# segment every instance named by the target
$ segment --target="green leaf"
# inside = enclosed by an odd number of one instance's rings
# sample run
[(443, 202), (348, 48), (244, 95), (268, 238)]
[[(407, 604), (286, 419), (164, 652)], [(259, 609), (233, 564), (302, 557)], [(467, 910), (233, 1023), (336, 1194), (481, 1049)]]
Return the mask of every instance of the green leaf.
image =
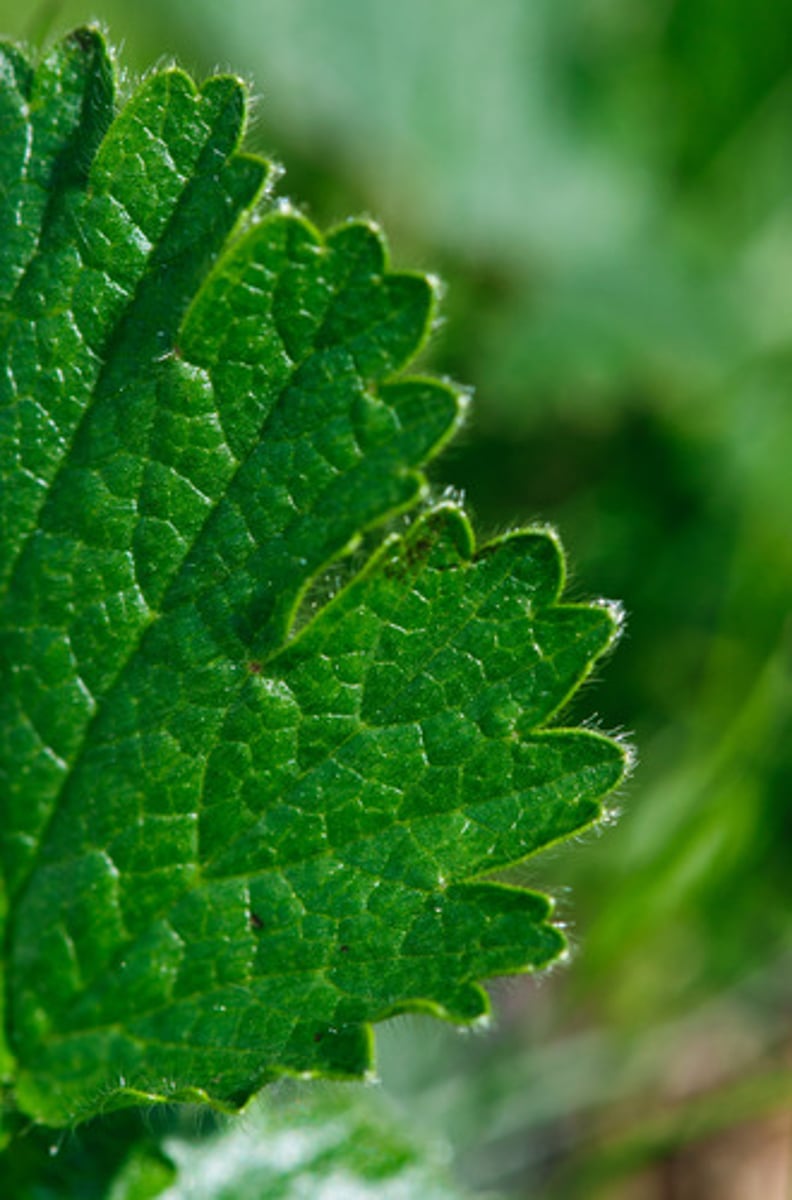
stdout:
[(445, 1148), (415, 1140), (380, 1094), (339, 1086), (253, 1106), (242, 1128), (233, 1124), (203, 1145), (176, 1138), (165, 1140), (165, 1149), (178, 1170), (178, 1178), (162, 1200), (257, 1200), (264, 1195), (270, 1200), (398, 1200), (462, 1200), (463, 1192), (454, 1183), (447, 1169)]
[(55, 1126), (145, 1099), (202, 1099), (233, 1106), (283, 1072), (360, 1077), (371, 1065), (369, 1023), (412, 1008), (467, 1022), (487, 1013), (481, 978), (542, 967), (564, 950), (547, 898), (482, 878), (594, 822), (626, 767), (623, 747), (593, 732), (544, 728), (617, 634), (612, 607), (559, 604), (564, 568), (554, 536), (540, 529), (514, 533), (479, 549), (457, 504), (442, 502), (386, 537), (355, 576), (314, 612), (308, 589), (368, 531), (417, 504), (426, 491), (420, 468), (457, 428), (464, 400), (449, 384), (400, 374), (431, 328), (435, 298), (425, 277), (391, 271), (381, 237), (368, 223), (349, 222), (323, 237), (302, 217), (260, 203), (269, 168), (239, 151), (247, 100), (235, 78), (213, 77), (199, 89), (177, 69), (152, 74), (116, 114), (112, 70), (97, 32), (79, 30), (34, 69), (9, 47), (0, 67), (4, 138), (0, 288), (2, 294), (0, 648), (1, 859), (8, 905), (5, 951), (8, 1046), (2, 1067), (20, 1110)]
[(450, 1176), (447, 1146), (416, 1136), (393, 1105), (376, 1089), (344, 1085), (295, 1085), (251, 1105), (243, 1120), (220, 1118), (213, 1129), (198, 1133), (194, 1111), (161, 1109), (157, 1118), (128, 1111), (93, 1120), (64, 1137), (46, 1129), (28, 1130), (0, 1160), (5, 1193), (15, 1200), (200, 1200), (392, 1200), (462, 1200), (462, 1193)]
[(137, 1111), (128, 1109), (81, 1125), (77, 1131), (59, 1132), (43, 1127), (31, 1128), (29, 1121), (16, 1117), (16, 1135), (5, 1153), (0, 1154), (0, 1171), (5, 1195), (17, 1200), (151, 1200), (164, 1194), (170, 1185), (177, 1181), (178, 1169), (151, 1128), (152, 1122)]

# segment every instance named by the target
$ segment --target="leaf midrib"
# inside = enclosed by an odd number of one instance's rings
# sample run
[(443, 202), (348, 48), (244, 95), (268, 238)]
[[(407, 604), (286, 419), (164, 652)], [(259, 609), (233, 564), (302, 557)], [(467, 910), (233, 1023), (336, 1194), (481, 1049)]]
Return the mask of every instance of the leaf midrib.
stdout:
[[(108, 334), (108, 345), (115, 343), (115, 351), (104, 359), (84, 409), (45, 493), (36, 509), (35, 522), (21, 540), (7, 577), (4, 600), (12, 596), (14, 583), (25, 551), (37, 534), (41, 515), (58, 481), (68, 467), (73, 449), (103, 393), (104, 382), (117, 367), (123, 352), (123, 342), (119, 345), (118, 332), (130, 321), (143, 289), (147, 286), (151, 264), (174, 224), (178, 222), (192, 183), (206, 157), (212, 153), (211, 141), (215, 130), (224, 120), (233, 102), (230, 95), (210, 126), (205, 145), (198, 158), (194, 172), (186, 178), (170, 217), (147, 258), (148, 266), (141, 274), (128, 304)], [(5, 933), (6, 958), (13, 938), (13, 908), (27, 888), (40, 861), (41, 852), (57, 814), (64, 789), (82, 755), (82, 751), (101, 710), (101, 705), (97, 703), (95, 712), (85, 725), (79, 749), (62, 775), (45, 823), (38, 832), (36, 852), (30, 860), (27, 871), (18, 879), (13, 893), (8, 895), (9, 913)], [(160, 615), (145, 602), (151, 618), (144, 624), (112, 681), (102, 695), (107, 695), (128, 663), (138, 652), (143, 636)], [(244, 235), (243, 220), (254, 209), (266, 181), (266, 175), (257, 195), (240, 213), (235, 228), (228, 237), (236, 244)], [(196, 292), (202, 290), (213, 270), (214, 263), (208, 261)], [(187, 302), (173, 339), (176, 344), (192, 295)], [(238, 155), (234, 151), (223, 161), (226, 166)], [(186, 549), (179, 568), (180, 571), (192, 546)], [(146, 365), (150, 368), (162, 354), (158, 354)], [(42, 253), (39, 240), (36, 255)], [(207, 517), (216, 509), (214, 504)]]
[[(172, 227), (179, 222), (186, 196), (206, 155), (211, 153), (210, 139), (216, 128), (224, 119), (231, 105), (230, 97), (225, 106), (219, 111), (207, 137), (207, 143), (199, 155), (194, 173), (185, 179), (178, 198), (158, 240), (152, 244), (147, 257), (147, 267), (142, 271), (128, 302), (108, 331), (103, 356), (98, 353), (96, 348), (85, 342), (89, 351), (101, 364), (82, 412), (63, 451), (58, 465), (32, 517), (31, 527), (21, 539), (9, 566), (6, 583), (0, 598), (11, 595), (19, 565), (28, 546), (38, 532), (41, 514), (58, 482), (69, 465), (72, 452), (97, 404), (106, 395), (112, 394), (113, 389), (106, 389), (106, 378), (112, 375), (122, 357), (125, 346), (119, 335), (129, 324), (140, 301), (140, 292), (148, 286), (152, 267), (160, 247), (167, 238)], [(35, 251), (18, 283), (10, 304), (34, 267), (48, 251), (45, 243), (45, 225), (43, 221)], [(63, 206), (67, 197), (86, 192), (89, 178), (84, 188), (74, 187), (55, 193), (52, 199), (52, 208)], [(208, 263), (199, 289), (203, 287), (213, 267)], [(145, 365), (149, 370), (162, 355), (152, 356)], [(237, 155), (233, 154), (223, 161), (227, 164)], [(255, 204), (255, 199), (245, 211), (250, 212)]]
[[(302, 365), (312, 356), (332, 348), (333, 342), (316, 347), (325, 324), (324, 318), (317, 328), (313, 341), (300, 360), (289, 359), (291, 370), (289, 378), (278, 392), (261, 426), (259, 435), (243, 458), (235, 460), (235, 466), (221, 495), (207, 508), (200, 525), (171, 579), (159, 606), (153, 609), (146, 601), (149, 618), (140, 628), (118, 670), (99, 698), (92, 695), (97, 704), (95, 713), (85, 725), (80, 745), (61, 777), (48, 820), (39, 835), (37, 851), (32, 859), (27, 874), (20, 879), (16, 893), (17, 898), (22, 895), (41, 860), (41, 855), (49, 831), (56, 817), (64, 793), (79, 767), (95, 726), (102, 716), (102, 708), (138, 654), (144, 639), (167, 609), (167, 598), (178, 586), (191, 556), (198, 546), (209, 524), (231, 488), (235, 480), (257, 450), (266, 434), (267, 426), (279, 416), (284, 398), (292, 387), (295, 375)], [(211, 383), (211, 371), (185, 359), (192, 366), (208, 375)], [(69, 456), (68, 450), (58, 471), (67, 469)], [(207, 273), (199, 290), (203, 290), (212, 272), (211, 268)], [(93, 404), (87, 407), (79, 426), (87, 419)], [(394, 375), (389, 375), (376, 382), (386, 384)], [(284, 647), (282, 642), (268, 653), (273, 654)], [(186, 314), (176, 333), (176, 341), (186, 318)], [(279, 219), (279, 213), (271, 213), (271, 219)], [(237, 237), (235, 244), (246, 235), (242, 232)], [(326, 244), (320, 244), (321, 251), (326, 252)], [(364, 380), (358, 375), (359, 383), (364, 384)], [(407, 466), (404, 471), (415, 469)], [(299, 513), (294, 521), (302, 518)], [(373, 325), (385, 323), (379, 320)]]

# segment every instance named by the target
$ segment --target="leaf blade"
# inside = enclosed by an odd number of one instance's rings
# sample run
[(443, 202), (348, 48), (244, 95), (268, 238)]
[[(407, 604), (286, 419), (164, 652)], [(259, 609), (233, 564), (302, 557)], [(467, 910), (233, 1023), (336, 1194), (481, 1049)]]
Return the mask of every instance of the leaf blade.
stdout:
[[(357, 1076), (371, 1068), (370, 1023), (410, 1008), (469, 1022), (487, 1011), (482, 978), (545, 966), (564, 949), (547, 898), (484, 878), (597, 820), (627, 766), (623, 747), (591, 731), (545, 728), (618, 635), (615, 609), (561, 603), (564, 569), (556, 539), (545, 530), (520, 531), (475, 550), (472, 528), (454, 503), (434, 507), (384, 542), (360, 571), (303, 623), (297, 618), (311, 583), (368, 532), (414, 507), (426, 492), (422, 469), (459, 425), (464, 398), (449, 384), (401, 374), (432, 326), (435, 294), (427, 279), (391, 269), (382, 237), (368, 223), (350, 222), (322, 237), (305, 219), (286, 212), (254, 213), (267, 165), (239, 153), (245, 98), (237, 81), (219, 76), (198, 88), (180, 71), (152, 75), (115, 117), (106, 88), (98, 138), (80, 175), (56, 178), (51, 228), (18, 281), (5, 351), (18, 385), (17, 359), (50, 406), (52, 450), (26, 517), (10, 540), (6, 592), (0, 604), (2, 857), (11, 906), (6, 943), (9, 1038), (19, 1062), (16, 1101), (34, 1119), (59, 1124), (150, 1097), (239, 1104), (267, 1080), (289, 1072)], [(52, 387), (39, 379), (38, 342), (43, 361), (62, 361)], [(10, 93), (31, 80), (15, 59)]]

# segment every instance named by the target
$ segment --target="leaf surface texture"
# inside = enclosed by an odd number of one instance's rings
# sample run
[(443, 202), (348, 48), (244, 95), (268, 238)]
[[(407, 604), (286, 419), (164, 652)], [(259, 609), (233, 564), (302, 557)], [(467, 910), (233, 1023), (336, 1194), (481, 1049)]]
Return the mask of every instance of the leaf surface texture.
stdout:
[[(448, 383), (402, 373), (431, 328), (435, 296), (424, 276), (391, 270), (380, 233), (367, 222), (349, 222), (322, 236), (303, 218), (267, 202), (268, 164), (240, 151), (247, 97), (237, 79), (216, 76), (199, 88), (178, 69), (154, 73), (118, 109), (112, 67), (101, 37), (91, 29), (76, 32), (36, 66), (7, 46), (0, 61), (0, 116), (4, 140), (0, 184), (0, 475), (0, 765), (6, 1035), (1, 1066), (22, 1111), (56, 1125), (145, 1098), (204, 1099), (233, 1107), (279, 1073), (361, 1076), (370, 1066), (369, 1024), (409, 1008), (470, 1022), (488, 1009), (479, 979), (544, 966), (564, 949), (546, 897), (483, 878), (594, 822), (626, 766), (622, 746), (592, 731), (546, 728), (617, 631), (611, 607), (560, 603), (564, 565), (553, 534), (526, 529), (476, 549), (469, 523), (456, 503), (427, 504), (422, 468), (458, 427), (464, 398)], [(331, 566), (419, 503), (330, 597), (315, 588)]]

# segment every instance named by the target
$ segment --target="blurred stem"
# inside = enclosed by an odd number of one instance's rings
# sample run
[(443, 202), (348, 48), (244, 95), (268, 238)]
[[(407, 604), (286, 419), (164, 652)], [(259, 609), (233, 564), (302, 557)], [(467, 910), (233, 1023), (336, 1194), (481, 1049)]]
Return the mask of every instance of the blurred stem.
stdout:
[[(762, 528), (763, 514), (752, 507), (744, 514), (738, 530), (730, 567), (723, 586), (715, 636), (711, 638), (709, 652), (701, 673), (702, 683), (695, 711), (704, 714), (719, 714), (722, 709), (723, 697), (736, 697), (733, 664), (723, 659), (721, 641), (723, 636), (743, 640), (747, 637), (765, 646), (765, 662), (770, 667), (776, 654), (789, 661), (792, 644), (787, 597), (787, 588), (792, 561), (789, 556), (786, 525), (760, 536), (756, 531)], [(764, 596), (770, 598), (769, 610), (756, 605), (756, 581), (762, 579)], [(769, 584), (767, 567), (772, 561), (779, 570), (773, 587)], [(704, 736), (710, 738), (711, 731), (704, 728)]]
[(770, 718), (776, 713), (787, 696), (789, 684), (789, 661), (790, 631), (788, 627), (783, 627), (778, 641), (772, 649), (756, 679), (755, 683), (735, 712), (734, 718), (720, 742), (714, 749), (709, 760), (704, 765), (702, 785), (709, 785), (722, 771), (731, 769), (736, 760), (746, 756), (747, 752), (759, 749), (765, 737)]
[[(647, 819), (633, 821), (624, 861), (639, 890), (640, 903), (612, 906), (591, 932), (587, 953), (589, 962), (597, 961), (598, 969), (612, 970), (612, 955), (623, 956), (630, 941), (645, 938), (649, 924), (685, 907), (692, 889), (699, 887), (703, 873), (718, 867), (713, 848), (725, 853), (724, 838), (732, 844), (743, 836), (743, 823), (752, 814), (742, 801), (723, 806), (731, 781), (752, 778), (769, 738), (769, 731), (782, 713), (790, 712), (789, 651), (786, 631), (767, 658), (750, 689), (744, 694), (718, 739), (697, 741), (698, 754), (688, 752), (677, 768), (666, 772), (645, 795), (641, 809)], [(662, 828), (658, 824), (658, 813), (662, 813)]]

